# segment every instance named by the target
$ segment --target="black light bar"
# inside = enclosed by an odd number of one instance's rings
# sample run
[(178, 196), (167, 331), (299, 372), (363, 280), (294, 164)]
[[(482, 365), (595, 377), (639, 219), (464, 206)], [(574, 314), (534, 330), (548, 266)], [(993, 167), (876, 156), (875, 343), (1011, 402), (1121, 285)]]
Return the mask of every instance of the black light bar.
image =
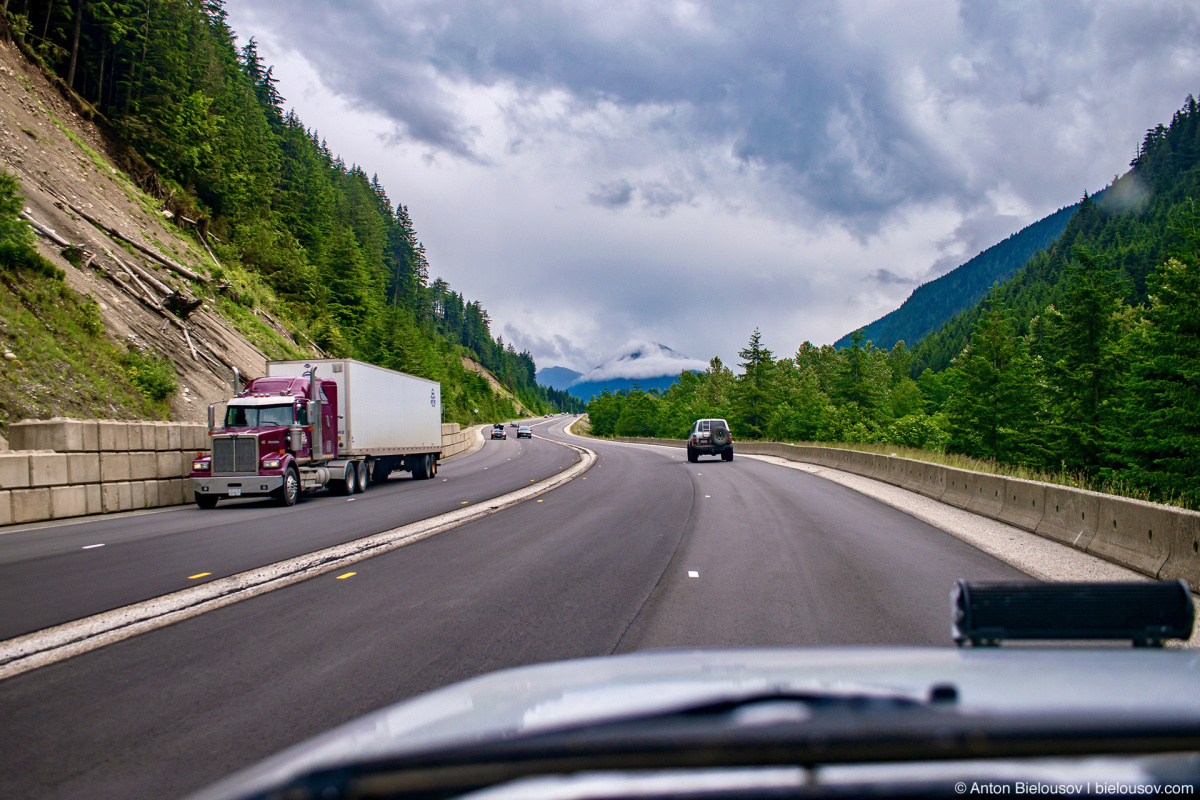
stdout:
[(1119, 583), (972, 583), (959, 579), (951, 591), (952, 633), (958, 646), (997, 646), (1004, 641), (1037, 640), (1126, 640), (1137, 646), (1161, 646), (1166, 639), (1190, 639), (1195, 621), (1195, 611), (1187, 584), (1182, 581)]

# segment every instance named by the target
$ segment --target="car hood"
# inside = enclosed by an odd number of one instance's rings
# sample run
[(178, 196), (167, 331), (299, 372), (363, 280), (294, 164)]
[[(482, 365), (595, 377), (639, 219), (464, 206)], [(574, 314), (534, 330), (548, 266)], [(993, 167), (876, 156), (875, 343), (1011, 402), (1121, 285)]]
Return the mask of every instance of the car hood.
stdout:
[(1200, 714), (1200, 654), (1190, 650), (994, 648), (990, 649), (847, 647), (843, 648), (663, 651), (559, 662), (500, 671), (446, 687), (374, 712), (283, 752), (194, 796), (194, 800), (224, 800), (267, 790), (315, 769), (434, 748), (500, 740), (518, 734), (671, 710), (711, 699), (771, 691), (896, 694), (925, 699), (934, 685), (953, 684), (957, 689), (959, 710), (1000, 713), (1151, 712), (1160, 707), (1164, 715)]

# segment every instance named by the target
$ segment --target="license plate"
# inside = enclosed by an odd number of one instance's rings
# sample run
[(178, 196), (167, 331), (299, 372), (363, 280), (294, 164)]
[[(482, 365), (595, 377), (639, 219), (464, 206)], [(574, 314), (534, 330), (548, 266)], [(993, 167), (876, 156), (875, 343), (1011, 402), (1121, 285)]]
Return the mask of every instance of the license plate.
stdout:
[(242, 492), (241, 488), (234, 488), (230, 487), (227, 494), (231, 497), (237, 497), (241, 496)]

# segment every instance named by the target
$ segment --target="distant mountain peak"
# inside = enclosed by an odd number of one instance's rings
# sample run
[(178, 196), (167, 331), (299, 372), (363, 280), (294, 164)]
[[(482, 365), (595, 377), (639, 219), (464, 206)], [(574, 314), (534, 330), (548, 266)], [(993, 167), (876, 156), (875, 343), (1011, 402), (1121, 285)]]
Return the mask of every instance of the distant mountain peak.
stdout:
[(575, 383), (594, 382), (615, 379), (645, 379), (676, 376), (686, 371), (701, 371), (707, 368), (707, 362), (689, 358), (667, 346), (648, 340), (630, 340), (609, 359), (581, 376)]

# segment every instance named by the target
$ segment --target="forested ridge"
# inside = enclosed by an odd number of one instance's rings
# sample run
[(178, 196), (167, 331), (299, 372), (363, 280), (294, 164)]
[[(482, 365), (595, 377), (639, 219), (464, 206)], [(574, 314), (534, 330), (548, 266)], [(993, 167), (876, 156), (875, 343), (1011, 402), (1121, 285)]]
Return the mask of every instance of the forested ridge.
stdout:
[[(954, 315), (975, 306), (996, 283), (1007, 281), (1037, 252), (1047, 247), (1059, 237), (1079, 205), (1071, 204), (1029, 225), (975, 256), (957, 268), (916, 288), (900, 307), (862, 328), (863, 334), (875, 347), (889, 349), (902, 340), (911, 345), (939, 328)], [(850, 346), (852, 334), (848, 334), (833, 344), (839, 348)]]
[(245, 302), (271, 304), (301, 333), (331, 355), (353, 357), (441, 381), (448, 419), (465, 422), (513, 415), (512, 402), (493, 393), (484, 377), (463, 367), (462, 357), (472, 357), (495, 375), (528, 410), (577, 409), (578, 399), (536, 385), (533, 357), (492, 336), (488, 314), (480, 302), (467, 300), (441, 279), (430, 280), (430, 266), (406, 206), (392, 199), (374, 174), (337, 156), (318, 132), (305, 126), (279, 93), (272, 68), (263, 63), (252, 37), (238, 48), (221, 0), (5, 0), (2, 6), (12, 33), (83, 100), (82, 110), (116, 133), (124, 146), (121, 165), (140, 186), (181, 217), (195, 221), (220, 261), (212, 277), (234, 283)]
[(859, 330), (845, 349), (803, 343), (793, 355), (777, 359), (756, 330), (740, 354), (740, 376), (714, 358), (706, 373), (688, 374), (664, 393), (635, 391), (596, 398), (588, 408), (595, 434), (682, 438), (695, 418), (719, 415), (730, 420), (737, 438), (896, 445), (952, 453), (1055, 473), (1094, 487), (1200, 509), (1200, 208), (1200, 110), (1191, 95), (1169, 123), (1148, 130), (1128, 173), (1116, 179), (1099, 200), (1085, 195), (1060, 238), (972, 309), (960, 314), (911, 350), (901, 341), (890, 350), (876, 349)]

